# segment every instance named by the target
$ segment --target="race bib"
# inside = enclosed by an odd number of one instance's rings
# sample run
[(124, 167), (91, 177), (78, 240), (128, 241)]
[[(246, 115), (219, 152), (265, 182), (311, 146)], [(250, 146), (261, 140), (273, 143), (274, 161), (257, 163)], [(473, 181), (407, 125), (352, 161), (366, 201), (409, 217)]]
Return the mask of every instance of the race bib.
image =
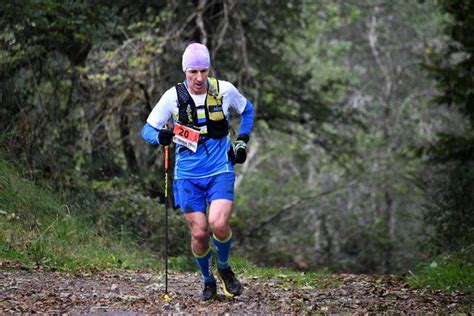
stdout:
[(173, 131), (175, 135), (173, 138), (173, 142), (184, 146), (189, 149), (193, 152), (196, 152), (200, 134), (200, 131), (185, 126), (178, 123), (176, 123), (174, 127)]

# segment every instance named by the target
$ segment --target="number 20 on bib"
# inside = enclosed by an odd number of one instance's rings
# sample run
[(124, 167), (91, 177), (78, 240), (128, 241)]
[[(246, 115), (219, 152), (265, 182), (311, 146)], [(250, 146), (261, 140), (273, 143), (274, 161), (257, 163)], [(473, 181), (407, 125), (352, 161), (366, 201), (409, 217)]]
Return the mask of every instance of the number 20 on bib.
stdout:
[(177, 144), (183, 145), (184, 146), (191, 150), (192, 152), (196, 152), (200, 133), (200, 131), (187, 127), (178, 123), (176, 123), (172, 132), (176, 135), (173, 137), (173, 141)]

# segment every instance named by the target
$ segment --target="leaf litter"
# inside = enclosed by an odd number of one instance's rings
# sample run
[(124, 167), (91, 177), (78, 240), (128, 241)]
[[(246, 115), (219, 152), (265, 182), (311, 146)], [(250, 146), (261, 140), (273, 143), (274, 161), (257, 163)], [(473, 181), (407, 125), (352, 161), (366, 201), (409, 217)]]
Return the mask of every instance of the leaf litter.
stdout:
[(459, 292), (444, 292), (437, 290), (410, 288), (402, 277), (390, 275), (370, 275), (336, 274), (328, 276), (331, 280), (320, 286), (296, 285), (280, 285), (277, 278), (270, 279), (240, 276), (244, 289), (243, 295), (235, 298), (226, 298), (219, 288), (217, 300), (202, 303), (199, 299), (201, 291), (201, 280), (197, 273), (170, 273), (168, 287), (169, 299), (164, 296), (164, 275), (160, 273), (129, 271), (100, 271), (92, 274), (78, 273), (74, 274), (36, 269), (24, 269), (0, 267), (0, 313), (65, 313), (72, 314), (105, 313), (124, 315), (135, 315), (163, 313), (288, 313), (367, 313), (378, 312), (401, 313), (465, 313), (469, 314), (474, 312), (473, 298), (471, 294)]

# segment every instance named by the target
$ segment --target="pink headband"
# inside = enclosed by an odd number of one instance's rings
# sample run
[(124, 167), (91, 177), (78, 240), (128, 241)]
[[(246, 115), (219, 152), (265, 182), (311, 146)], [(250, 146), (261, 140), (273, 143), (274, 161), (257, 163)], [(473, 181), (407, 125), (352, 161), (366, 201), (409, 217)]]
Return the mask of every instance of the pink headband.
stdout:
[(206, 46), (198, 43), (193, 43), (188, 45), (184, 52), (182, 56), (182, 68), (185, 73), (189, 69), (205, 69), (210, 67), (210, 57), (208, 49)]

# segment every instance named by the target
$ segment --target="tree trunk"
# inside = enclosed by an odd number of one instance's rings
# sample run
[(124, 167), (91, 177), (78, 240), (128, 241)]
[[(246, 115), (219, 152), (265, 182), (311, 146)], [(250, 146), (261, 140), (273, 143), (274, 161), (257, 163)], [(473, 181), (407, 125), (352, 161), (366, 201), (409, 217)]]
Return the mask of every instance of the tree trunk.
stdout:
[(121, 138), (122, 148), (127, 164), (128, 170), (132, 173), (136, 174), (139, 172), (139, 168), (136, 157), (135, 152), (130, 140), (130, 128), (127, 111), (125, 109), (120, 112), (120, 121), (119, 125)]

